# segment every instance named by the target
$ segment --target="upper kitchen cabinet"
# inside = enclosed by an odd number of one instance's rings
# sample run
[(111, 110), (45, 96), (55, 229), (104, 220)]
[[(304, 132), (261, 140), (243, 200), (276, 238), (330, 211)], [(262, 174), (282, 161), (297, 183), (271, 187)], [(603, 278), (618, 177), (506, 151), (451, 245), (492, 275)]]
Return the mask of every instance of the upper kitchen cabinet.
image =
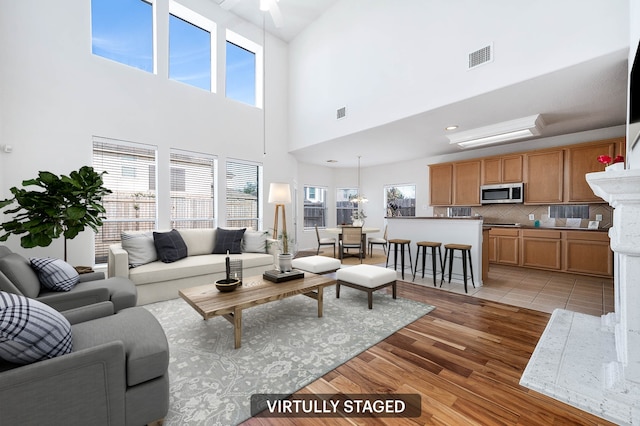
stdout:
[(586, 181), (585, 175), (588, 173), (602, 171), (605, 166), (597, 161), (599, 155), (607, 155), (613, 158), (617, 155), (624, 155), (625, 138), (618, 138), (616, 139), (606, 140), (583, 146), (570, 147), (566, 149), (565, 166), (565, 201), (570, 202), (593, 203), (604, 202), (603, 199), (595, 195)]
[(563, 176), (564, 158), (562, 149), (555, 150), (530, 152), (525, 155), (525, 203), (534, 204), (555, 204), (563, 202)]
[(487, 158), (482, 160), (482, 184), (485, 185), (490, 184), (513, 183), (518, 183), (523, 181), (523, 155), (510, 155), (504, 156)]
[(453, 204), (457, 206), (469, 206), (480, 205), (480, 181), (481, 161), (478, 160), (453, 163)]
[(448, 163), (446, 164), (429, 165), (429, 172), (430, 180), (429, 184), (430, 190), (430, 204), (433, 206), (450, 206), (453, 202), (453, 163)]

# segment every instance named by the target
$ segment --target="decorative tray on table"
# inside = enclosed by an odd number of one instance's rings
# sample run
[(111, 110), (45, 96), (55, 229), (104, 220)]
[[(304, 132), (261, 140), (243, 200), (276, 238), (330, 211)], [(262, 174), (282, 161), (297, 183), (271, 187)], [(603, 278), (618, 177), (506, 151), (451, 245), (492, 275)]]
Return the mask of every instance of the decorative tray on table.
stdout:
[(289, 272), (282, 272), (278, 270), (268, 270), (263, 273), (263, 278), (276, 283), (298, 279), (304, 277), (304, 272), (294, 269)]

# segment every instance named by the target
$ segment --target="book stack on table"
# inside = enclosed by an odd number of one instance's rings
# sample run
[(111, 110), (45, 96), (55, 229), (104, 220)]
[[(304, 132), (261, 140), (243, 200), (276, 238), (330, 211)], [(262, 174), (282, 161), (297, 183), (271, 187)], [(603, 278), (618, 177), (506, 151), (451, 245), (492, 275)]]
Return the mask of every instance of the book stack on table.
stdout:
[(275, 282), (281, 282), (299, 279), (304, 277), (304, 272), (294, 269), (289, 272), (282, 272), (278, 270), (268, 270), (263, 273), (263, 278), (270, 281)]

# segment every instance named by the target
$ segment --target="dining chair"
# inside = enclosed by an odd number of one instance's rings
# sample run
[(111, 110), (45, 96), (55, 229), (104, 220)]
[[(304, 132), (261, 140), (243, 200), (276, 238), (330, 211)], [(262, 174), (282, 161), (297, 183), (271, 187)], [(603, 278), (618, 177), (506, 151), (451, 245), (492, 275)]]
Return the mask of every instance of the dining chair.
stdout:
[(387, 230), (388, 226), (386, 224), (384, 231), (383, 237), (382, 238), (378, 237), (372, 237), (368, 238), (368, 249), (370, 257), (372, 257), (373, 245), (382, 245), (383, 247), (384, 253), (386, 257), (386, 248), (388, 243), (387, 236)]
[(317, 238), (318, 246), (316, 255), (317, 254), (318, 256), (321, 246), (325, 245), (327, 246), (331, 245), (333, 248), (333, 257), (335, 258), (336, 254), (335, 251), (336, 239), (334, 238), (327, 238), (325, 237), (321, 238), (319, 232), (318, 227), (316, 224), (315, 229)]
[(340, 259), (343, 260), (345, 253), (349, 256), (348, 249), (358, 249), (358, 256), (360, 259), (361, 264), (362, 262), (365, 247), (364, 246), (363, 236), (362, 231), (362, 227), (348, 226), (342, 226), (342, 238), (340, 242)]

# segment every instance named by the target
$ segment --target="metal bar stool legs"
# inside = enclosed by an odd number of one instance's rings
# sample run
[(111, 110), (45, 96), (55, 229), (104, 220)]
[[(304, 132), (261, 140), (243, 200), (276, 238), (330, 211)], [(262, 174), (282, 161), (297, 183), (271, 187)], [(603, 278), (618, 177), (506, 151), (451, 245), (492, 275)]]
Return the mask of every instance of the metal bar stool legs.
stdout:
[(444, 281), (447, 259), (449, 259), (449, 275), (448, 282), (451, 282), (454, 254), (455, 250), (460, 250), (461, 252), (465, 293), (467, 293), (467, 282), (468, 278), (467, 269), (467, 257), (470, 273), (471, 271), (471, 279), (473, 287), (475, 288), (475, 284), (473, 274), (472, 260), (470, 252), (472, 247), (471, 245), (457, 244), (445, 244), (445, 256), (442, 271), (440, 286), (441, 287)]
[(436, 284), (436, 256), (435, 249), (438, 248), (439, 260), (439, 265), (442, 271), (443, 266), (443, 262), (441, 250), (441, 242), (434, 242), (422, 241), (417, 243), (416, 266), (414, 270), (413, 281), (416, 277), (420, 252), (421, 247), (422, 249), (422, 278), (424, 278), (425, 267), (426, 263), (427, 248), (431, 248), (432, 267), (433, 283), (435, 288)]
[(393, 239), (389, 240), (388, 239), (389, 249), (387, 252), (387, 258), (386, 262), (385, 267), (388, 267), (390, 253), (393, 246), (394, 252), (394, 270), (398, 270), (397, 269), (398, 246), (400, 246), (401, 252), (401, 269), (402, 279), (404, 279), (405, 260), (405, 256), (404, 252), (405, 250), (405, 246), (407, 246), (409, 255), (410, 266), (411, 272), (413, 275), (413, 270), (411, 254), (410, 247), (411, 240), (399, 239)]

